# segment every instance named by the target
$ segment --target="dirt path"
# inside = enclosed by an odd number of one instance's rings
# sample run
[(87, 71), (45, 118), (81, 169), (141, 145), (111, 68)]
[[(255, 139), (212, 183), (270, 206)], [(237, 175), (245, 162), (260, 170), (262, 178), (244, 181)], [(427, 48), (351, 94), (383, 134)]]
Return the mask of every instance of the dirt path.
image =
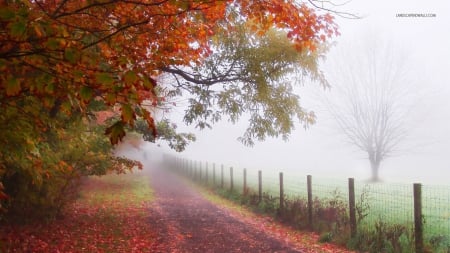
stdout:
[(157, 198), (154, 204), (153, 213), (150, 223), (157, 231), (161, 231), (158, 238), (158, 246), (155, 252), (305, 252), (290, 245), (285, 242), (278, 240), (250, 225), (238, 220), (229, 214), (224, 210), (212, 204), (201, 196), (200, 194), (190, 187), (180, 178), (169, 171), (162, 169), (153, 169), (150, 171), (151, 177), (151, 184)]

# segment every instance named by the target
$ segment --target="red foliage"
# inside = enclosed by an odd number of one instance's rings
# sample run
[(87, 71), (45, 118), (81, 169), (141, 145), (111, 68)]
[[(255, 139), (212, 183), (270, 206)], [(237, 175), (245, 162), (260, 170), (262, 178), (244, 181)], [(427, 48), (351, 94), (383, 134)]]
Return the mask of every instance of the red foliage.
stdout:
[[(157, 232), (147, 223), (150, 215), (148, 201), (131, 205), (129, 203), (125, 204), (118, 200), (105, 201), (91, 203), (79, 201), (65, 210), (64, 218), (48, 223), (41, 222), (27, 225), (5, 225), (0, 227), (0, 252), (116, 252), (153, 252), (156, 245)], [(88, 183), (85, 189), (91, 191), (100, 190), (113, 193), (124, 189), (121, 185), (112, 186), (95, 179), (95, 182)]]
[[(327, 39), (337, 34), (337, 26), (329, 14), (321, 15), (305, 4), (299, 4), (291, 0), (256, 1), (240, 0), (213, 1), (209, 0), (163, 1), (142, 0), (126, 1), (103, 1), (56, 0), (52, 1), (0, 1), (0, 72), (0, 97), (9, 100), (3, 106), (10, 106), (24, 95), (35, 97), (42, 102), (43, 107), (52, 112), (60, 110), (68, 114), (81, 110), (88, 111), (91, 100), (100, 99), (110, 106), (117, 105), (121, 107), (121, 124), (132, 125), (137, 116), (145, 118), (149, 125), (154, 130), (153, 115), (144, 107), (144, 101), (153, 106), (158, 105), (159, 99), (154, 88), (157, 84), (153, 77), (157, 77), (166, 66), (190, 66), (194, 64), (201, 64), (202, 60), (211, 53), (210, 41), (217, 27), (225, 18), (227, 7), (235, 4), (243, 17), (253, 21), (255, 32), (263, 34), (272, 26), (286, 31), (298, 50), (313, 50)], [(122, 125), (117, 125), (108, 132), (112, 143), (117, 143), (125, 133)], [(28, 116), (40, 119), (39, 111)]]

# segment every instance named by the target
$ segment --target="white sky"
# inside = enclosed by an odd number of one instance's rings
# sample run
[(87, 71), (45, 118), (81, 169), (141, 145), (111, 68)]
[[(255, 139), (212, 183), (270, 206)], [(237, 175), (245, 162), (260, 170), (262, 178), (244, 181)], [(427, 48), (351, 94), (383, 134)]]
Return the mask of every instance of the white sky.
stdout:
[[(419, 109), (417, 124), (411, 134), (413, 146), (403, 152), (401, 156), (390, 158), (382, 164), (380, 175), (383, 180), (391, 182), (415, 182), (445, 184), (450, 184), (450, 78), (448, 74), (450, 70), (450, 1), (442, 0), (425, 1), (421, 0), (402, 0), (392, 1), (354, 0), (338, 9), (364, 16), (361, 20), (335, 19), (340, 28), (341, 35), (337, 40), (337, 45), (332, 50), (328, 58), (333, 57), (333, 51), (345, 46), (350, 41), (366, 40), (363, 37), (373, 34), (383, 39), (389, 40), (407, 52), (413, 66), (411, 72), (419, 81), (420, 91), (425, 93), (423, 104)], [(344, 144), (343, 139), (334, 133), (325, 115), (318, 112), (318, 123), (306, 131), (299, 125), (288, 142), (272, 139), (262, 143), (258, 143), (253, 147), (246, 147), (236, 140), (244, 131), (246, 122), (234, 125), (223, 122), (214, 126), (213, 130), (196, 131), (191, 127), (178, 126), (180, 131), (188, 131), (196, 133), (197, 141), (189, 146), (180, 156), (196, 160), (220, 163), (238, 168), (244, 168), (293, 172), (306, 175), (333, 177), (352, 177), (363, 180), (370, 176), (369, 164), (364, 155), (353, 148)], [(436, 17), (399, 17), (395, 15), (408, 13), (423, 14), (436, 14)], [(306, 91), (300, 94), (305, 100), (307, 108), (314, 110), (314, 106), (308, 107), (308, 101), (313, 101)], [(183, 117), (183, 109), (179, 108), (172, 113), (175, 119)], [(339, 59), (344, 65), (346, 59)]]

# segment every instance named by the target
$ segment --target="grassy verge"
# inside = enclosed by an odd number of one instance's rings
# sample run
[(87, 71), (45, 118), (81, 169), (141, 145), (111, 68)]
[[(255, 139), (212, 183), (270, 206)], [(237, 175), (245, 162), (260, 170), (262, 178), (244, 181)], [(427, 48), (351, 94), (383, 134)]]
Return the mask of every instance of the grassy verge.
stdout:
[(23, 225), (8, 225), (0, 228), (0, 252), (152, 252), (152, 248), (155, 246), (156, 236), (148, 224), (149, 206), (153, 196), (152, 191), (148, 183), (148, 177), (138, 173), (126, 175), (110, 175), (102, 177), (89, 177), (83, 186), (79, 199), (65, 210), (62, 218), (46, 223), (39, 222)]

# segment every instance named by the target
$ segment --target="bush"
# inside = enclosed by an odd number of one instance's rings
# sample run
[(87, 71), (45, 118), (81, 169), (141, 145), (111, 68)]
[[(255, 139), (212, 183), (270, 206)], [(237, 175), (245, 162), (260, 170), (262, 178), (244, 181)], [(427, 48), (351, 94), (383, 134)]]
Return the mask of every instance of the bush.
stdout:
[(270, 214), (270, 215), (274, 216), (278, 213), (279, 207), (279, 198), (273, 196), (267, 193), (263, 193), (262, 197), (262, 201), (257, 205), (257, 210), (262, 213)]
[(349, 216), (347, 210), (347, 203), (343, 200), (342, 196), (338, 190), (332, 191), (331, 198), (321, 199), (316, 198), (313, 203), (313, 210), (314, 230), (320, 233), (326, 232), (330, 232), (332, 236), (332, 239), (338, 243), (342, 244), (348, 240), (350, 235), (349, 220)]
[(28, 222), (32, 220), (45, 218), (50, 219), (57, 217), (61, 212), (63, 207), (78, 197), (78, 192), (82, 178), (77, 176), (68, 174), (54, 175), (46, 179), (39, 185), (33, 183), (32, 179), (23, 174), (16, 173), (11, 177), (7, 178), (6, 182), (7, 193), (10, 197), (8, 202), (7, 211), (5, 218), (10, 221), (17, 222)]
[[(79, 117), (65, 117), (61, 116), (53, 121), (49, 122), (49, 130), (44, 132), (40, 133), (40, 143), (29, 146), (26, 142), (21, 143), (23, 136), (4, 136), (8, 141), (18, 138), (13, 144), (17, 146), (17, 150), (10, 150), (8, 155), (0, 155), (0, 165), (4, 166), (5, 170), (0, 166), (0, 181), (8, 198), (2, 201), (1, 205), (8, 211), (0, 216), (0, 220), (25, 222), (33, 219), (54, 218), (60, 214), (62, 208), (77, 197), (81, 180), (86, 176), (93, 175), (104, 175), (112, 171), (121, 173), (141, 164), (128, 159), (113, 156), (112, 147), (107, 138), (103, 135), (104, 129), (99, 126), (91, 126)], [(6, 147), (0, 147), (2, 154)], [(8, 133), (0, 133), (1, 137)]]
[(303, 198), (296, 198), (294, 199), (286, 199), (284, 205), (284, 210), (280, 216), (281, 220), (289, 224), (295, 228), (300, 229), (307, 229), (309, 224), (308, 219), (308, 209), (307, 200)]
[(391, 253), (414, 252), (413, 245), (413, 237), (411, 232), (405, 225), (397, 224), (389, 224), (380, 219), (374, 223), (374, 230), (366, 227), (360, 228), (355, 238), (351, 238), (348, 242), (347, 246), (351, 249), (355, 249), (376, 253), (380, 252)]
[(450, 240), (448, 235), (444, 235), (440, 234), (442, 235), (435, 235), (429, 238), (429, 241), (428, 239), (431, 248), (432, 248), (436, 251), (434, 252), (445, 253), (450, 253)]

